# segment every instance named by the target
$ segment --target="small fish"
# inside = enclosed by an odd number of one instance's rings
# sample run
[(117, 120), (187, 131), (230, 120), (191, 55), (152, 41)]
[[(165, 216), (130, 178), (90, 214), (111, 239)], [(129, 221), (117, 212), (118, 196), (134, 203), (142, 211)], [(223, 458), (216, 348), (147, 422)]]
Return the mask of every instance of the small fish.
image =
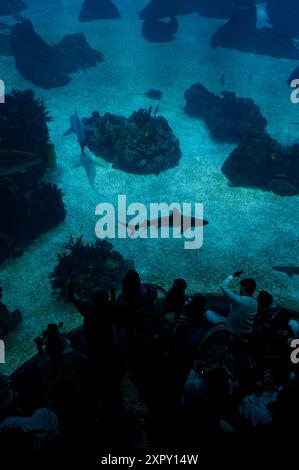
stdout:
[(12, 150), (0, 149), (0, 176), (6, 176), (10, 175), (24, 172), (26, 169), (37, 165), (44, 164), (45, 167), (53, 170), (56, 169), (56, 156), (54, 144), (50, 144), (46, 147), (45, 151), (40, 154), (33, 153), (16, 150)]
[(296, 275), (299, 275), (299, 267), (293, 266), (274, 266), (273, 269), (279, 272), (281, 272), (287, 274), (287, 276), (291, 278)]
[(140, 229), (154, 227), (158, 230), (162, 227), (167, 227), (172, 228), (177, 227), (181, 228), (181, 234), (191, 228), (200, 227), (208, 224), (208, 221), (199, 219), (194, 217), (188, 217), (183, 215), (176, 209), (174, 209), (169, 216), (160, 216), (156, 219), (149, 220), (145, 220), (142, 224), (137, 224), (137, 225), (129, 223), (126, 224), (122, 221), (118, 221), (121, 225), (125, 226), (129, 231), (131, 235), (135, 235)]
[(146, 92), (139, 93), (135, 93), (135, 95), (143, 95), (150, 99), (155, 100), (161, 100), (163, 94), (164, 93), (159, 90), (151, 89)]
[(76, 137), (81, 149), (82, 155), (85, 156), (85, 151), (87, 136), (87, 129), (82, 120), (79, 116), (76, 110), (75, 110), (73, 115), (70, 116), (70, 128), (62, 135), (65, 136), (69, 135), (73, 133), (77, 136)]

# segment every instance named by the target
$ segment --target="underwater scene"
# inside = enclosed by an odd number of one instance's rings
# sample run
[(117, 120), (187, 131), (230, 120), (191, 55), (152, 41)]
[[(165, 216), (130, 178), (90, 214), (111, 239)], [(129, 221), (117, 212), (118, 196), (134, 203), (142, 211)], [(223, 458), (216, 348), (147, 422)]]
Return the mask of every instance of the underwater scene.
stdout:
[(201, 434), (281, 431), (291, 428), (299, 414), (296, 397), (299, 390), (299, 200), (299, 0), (0, 0), (0, 449), (35, 448), (65, 449), (78, 443), (85, 449), (97, 449), (103, 464), (124, 464), (134, 466), (134, 461), (119, 461), (104, 449), (125, 449), (127, 456), (150, 449), (196, 449)]

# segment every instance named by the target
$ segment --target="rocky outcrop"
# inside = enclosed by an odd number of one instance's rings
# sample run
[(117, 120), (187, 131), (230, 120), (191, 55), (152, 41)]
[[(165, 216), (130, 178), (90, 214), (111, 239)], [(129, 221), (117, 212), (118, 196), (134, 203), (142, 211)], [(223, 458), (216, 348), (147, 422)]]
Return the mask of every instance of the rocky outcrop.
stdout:
[(275, 29), (291, 35), (298, 36), (299, 32), (299, 4), (298, 0), (268, 0), (266, 10), (270, 21)]
[(299, 144), (285, 147), (264, 132), (252, 132), (241, 141), (236, 149), (229, 156), (222, 167), (222, 171), (229, 181), (229, 184), (233, 186), (254, 187), (270, 191), (281, 196), (291, 196), (299, 194)]
[(82, 6), (79, 16), (79, 22), (88, 22), (100, 19), (116, 19), (121, 17), (118, 9), (114, 3), (110, 0), (85, 0)]
[(238, 142), (253, 129), (260, 130), (264, 130), (267, 124), (266, 120), (262, 115), (259, 108), (251, 98), (238, 98), (235, 93), (229, 92), (223, 92), (218, 96), (208, 90), (202, 84), (193, 84), (185, 93), (186, 104), (185, 109), (186, 113), (192, 117), (197, 117), (204, 120), (213, 138), (219, 141), (226, 142)]
[(71, 78), (64, 72), (55, 54), (49, 45), (36, 33), (30, 20), (16, 24), (11, 31), (11, 40), (12, 50), (15, 60), (17, 68), (23, 77), (38, 86), (44, 88), (50, 88), (63, 86), (70, 82)]
[(92, 48), (87, 41), (85, 35), (82, 33), (71, 34), (65, 35), (59, 44), (52, 47), (52, 49), (57, 57), (58, 62), (61, 68), (65, 73), (70, 74), (74, 72), (96, 66), (96, 65), (104, 60), (103, 54)]
[(147, 40), (153, 42), (167, 42), (173, 40), (178, 30), (179, 26), (178, 21), (175, 17), (171, 17), (168, 22), (157, 20), (158, 19), (152, 20), (147, 20), (143, 22), (142, 31), (143, 37)]
[(231, 17), (228, 22), (220, 27), (213, 35), (210, 43), (212, 48), (215, 49), (219, 47), (235, 49), (240, 51), (282, 58), (286, 58), (295, 60), (299, 59), (299, 51), (294, 40), (289, 34), (270, 28), (256, 28), (257, 16), (257, 12), (256, 7), (252, 0), (237, 0)]
[(90, 47), (83, 33), (79, 33), (66, 35), (58, 45), (50, 46), (36, 33), (30, 20), (27, 20), (15, 25), (11, 31), (11, 45), (17, 68), (23, 77), (38, 86), (44, 88), (53, 88), (67, 85), (71, 80), (69, 74), (78, 70), (85, 69), (96, 65), (103, 60), (103, 55)]

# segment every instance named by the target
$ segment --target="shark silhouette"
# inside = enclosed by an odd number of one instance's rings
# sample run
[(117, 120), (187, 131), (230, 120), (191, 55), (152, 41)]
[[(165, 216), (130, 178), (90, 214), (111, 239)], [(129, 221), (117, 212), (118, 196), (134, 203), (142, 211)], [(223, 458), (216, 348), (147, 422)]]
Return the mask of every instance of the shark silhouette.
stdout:
[(74, 133), (76, 136), (81, 149), (80, 162), (74, 165), (72, 168), (76, 168), (83, 167), (89, 182), (90, 186), (94, 189), (94, 182), (96, 175), (96, 166), (104, 167), (100, 163), (95, 161), (87, 155), (85, 151), (87, 136), (87, 132), (92, 130), (85, 126), (82, 120), (79, 116), (76, 109), (73, 115), (70, 116), (70, 127), (63, 135), (65, 136)]
[(172, 228), (177, 227), (181, 228), (181, 233), (183, 233), (189, 229), (197, 227), (201, 227), (208, 224), (209, 222), (205, 220), (199, 219), (193, 216), (186, 216), (182, 215), (180, 211), (175, 208), (170, 214), (169, 216), (159, 216), (158, 218), (150, 220), (146, 220), (142, 223), (137, 225), (129, 223), (125, 223), (119, 220), (118, 223), (126, 227), (129, 231), (131, 235), (135, 235), (140, 229), (145, 228), (154, 227), (158, 230), (162, 227), (167, 227)]
[(81, 153), (80, 158), (80, 162), (76, 164), (71, 168), (75, 169), (78, 168), (83, 167), (84, 170), (88, 179), (90, 185), (94, 190), (94, 182), (96, 175), (96, 166), (104, 168), (103, 167), (105, 166), (100, 163), (96, 161), (95, 161), (85, 153)]
[(69, 135), (73, 133), (77, 136), (76, 137), (81, 149), (82, 154), (85, 158), (85, 151), (87, 136), (87, 129), (82, 120), (79, 116), (77, 112), (77, 110), (75, 110), (73, 115), (70, 116), (70, 128), (62, 135), (65, 136)]

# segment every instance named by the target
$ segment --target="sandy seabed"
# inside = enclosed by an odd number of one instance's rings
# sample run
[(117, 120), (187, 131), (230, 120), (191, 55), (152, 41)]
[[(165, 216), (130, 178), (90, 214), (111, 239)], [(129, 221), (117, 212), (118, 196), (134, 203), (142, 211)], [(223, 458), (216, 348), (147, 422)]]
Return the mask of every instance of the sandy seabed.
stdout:
[[(212, 140), (203, 122), (188, 117), (184, 112), (184, 91), (192, 84), (199, 81), (215, 92), (221, 92), (221, 76), (225, 73), (227, 90), (235, 91), (239, 96), (252, 97), (268, 120), (268, 132), (283, 143), (293, 143), (299, 140), (297, 134), (298, 128), (290, 124), (298, 119), (299, 107), (290, 103), (290, 91), (285, 81), (291, 71), (298, 65), (295, 61), (277, 59), (221, 49), (214, 51), (209, 47), (210, 36), (222, 22), (214, 19), (202, 18), (195, 14), (179, 18), (180, 28), (175, 41), (162, 44), (147, 43), (141, 36), (141, 25), (137, 12), (146, 4), (146, 0), (115, 0), (122, 14), (122, 19), (81, 24), (76, 20), (82, 0), (26, 0), (30, 8), (23, 14), (32, 20), (36, 29), (48, 43), (57, 43), (65, 33), (84, 32), (90, 44), (104, 54), (106, 60), (94, 68), (74, 74), (69, 86), (50, 90), (39, 89), (23, 79), (16, 70), (13, 58), (0, 57), (0, 78), (4, 80), (8, 91), (13, 88), (33, 88), (44, 99), (53, 119), (50, 126), (52, 140), (55, 144), (58, 157), (58, 173), (48, 177), (63, 190), (67, 219), (55, 229), (40, 237), (28, 246), (23, 257), (7, 261), (0, 266), (0, 282), (5, 294), (4, 301), (11, 308), (20, 308), (23, 314), (23, 321), (20, 327), (6, 338), (6, 362), (3, 371), (11, 372), (35, 351), (33, 338), (45, 328), (48, 322), (63, 321), (67, 329), (81, 323), (80, 315), (66, 302), (56, 299), (52, 294), (48, 275), (56, 264), (59, 247), (71, 234), (76, 237), (83, 234), (86, 241), (95, 239), (95, 206), (102, 201), (116, 203), (118, 194), (126, 194), (129, 202), (199, 202), (204, 204), (204, 217), (210, 221), (204, 230), (204, 246), (199, 250), (184, 250), (183, 240), (114, 240), (114, 246), (128, 259), (133, 259), (144, 281), (154, 281), (167, 288), (176, 277), (183, 277), (188, 281), (188, 291), (216, 292), (221, 281), (228, 273), (241, 269), (257, 280), (258, 288), (272, 291), (277, 301), (295, 309), (299, 309), (298, 276), (291, 279), (284, 274), (272, 270), (273, 265), (298, 265), (298, 197), (282, 197), (255, 189), (229, 188), (220, 168), (234, 146), (218, 143)], [(158, 111), (167, 118), (174, 132), (180, 139), (182, 156), (179, 166), (158, 175), (143, 176), (130, 174), (113, 169), (107, 163), (98, 168), (94, 191), (89, 185), (83, 168), (71, 169), (79, 161), (79, 150), (75, 137), (61, 137), (68, 126), (68, 118), (76, 106), (81, 116), (88, 116), (95, 110), (126, 115), (141, 107), (147, 107), (152, 103), (143, 96), (133, 95), (151, 88), (161, 89), (164, 93)]]

